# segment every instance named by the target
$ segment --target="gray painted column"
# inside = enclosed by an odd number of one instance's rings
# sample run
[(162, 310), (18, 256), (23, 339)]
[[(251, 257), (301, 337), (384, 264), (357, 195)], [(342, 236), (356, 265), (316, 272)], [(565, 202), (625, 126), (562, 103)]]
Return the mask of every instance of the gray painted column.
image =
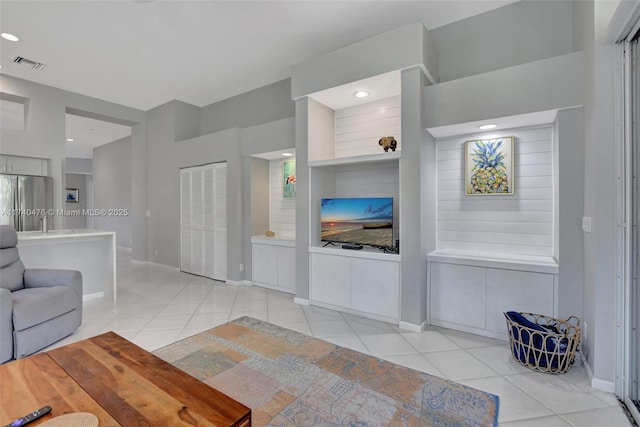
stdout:
[(563, 167), (558, 167), (557, 174), (558, 185), (556, 193), (563, 196), (557, 198), (558, 208), (558, 218), (556, 223), (558, 228), (558, 249), (556, 255), (559, 266), (558, 289), (558, 314), (560, 318), (566, 318), (573, 315), (582, 319), (583, 311), (584, 262), (582, 220), (584, 209), (584, 141), (582, 108), (559, 110), (556, 120), (556, 125), (554, 131), (554, 147), (557, 151), (556, 164)]
[(146, 124), (138, 124), (132, 127), (131, 146), (131, 204), (132, 252), (132, 258), (141, 261), (148, 261), (148, 224), (146, 214), (148, 207), (147, 154), (147, 147)]
[(296, 298), (309, 301), (310, 292), (309, 287), (309, 255), (308, 251), (309, 243), (309, 179), (308, 156), (308, 98), (304, 97), (295, 101), (296, 173), (297, 184), (296, 191), (296, 270), (295, 276), (296, 280), (295, 286), (296, 292)]
[(426, 253), (435, 243), (435, 203), (425, 203), (424, 208), (428, 210), (423, 213), (423, 201), (435, 201), (435, 180), (429, 177), (435, 175), (435, 152), (433, 139), (424, 129), (424, 88), (428, 83), (426, 77), (421, 69), (417, 67), (402, 71), (401, 79), (402, 137), (402, 154), (400, 164), (400, 240), (401, 270), (400, 321), (415, 326), (422, 326), (427, 318), (427, 270)]

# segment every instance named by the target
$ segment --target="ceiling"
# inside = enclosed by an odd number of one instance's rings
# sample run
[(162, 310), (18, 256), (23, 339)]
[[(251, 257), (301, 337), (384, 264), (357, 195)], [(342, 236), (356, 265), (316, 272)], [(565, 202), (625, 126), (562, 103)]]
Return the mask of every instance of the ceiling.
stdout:
[(131, 135), (131, 129), (130, 127), (104, 121), (79, 116), (71, 114), (66, 114), (65, 119), (65, 124), (67, 141), (66, 144), (66, 157), (81, 158), (93, 158), (93, 149), (97, 147), (126, 137)]
[[(429, 30), (512, 3), (517, 0), (345, 1), (290, 0), (286, 1), (149, 0), (65, 1), (0, 0), (0, 31), (14, 34), (20, 38), (19, 43), (0, 39), (0, 73), (143, 110), (148, 110), (172, 100), (178, 100), (198, 106), (204, 106), (289, 77), (292, 66), (350, 44), (411, 23), (423, 22)], [(128, 127), (67, 114), (66, 126), (67, 138), (74, 138), (67, 145), (67, 157), (92, 158), (92, 148), (130, 135)], [(379, 77), (376, 81), (366, 82), (371, 87), (378, 87), (365, 102), (399, 93), (399, 73)], [(352, 104), (351, 86), (358, 86), (357, 82), (343, 90), (315, 94), (320, 101), (337, 109)], [(40, 71), (25, 63), (13, 63), (15, 55), (45, 66)]]

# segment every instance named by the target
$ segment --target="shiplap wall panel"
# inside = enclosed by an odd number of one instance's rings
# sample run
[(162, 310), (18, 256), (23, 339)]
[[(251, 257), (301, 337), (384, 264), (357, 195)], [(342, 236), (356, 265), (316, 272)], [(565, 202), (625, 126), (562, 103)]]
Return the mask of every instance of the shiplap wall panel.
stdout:
[(438, 209), (437, 231), (438, 237), (438, 249), (499, 254), (503, 253), (536, 256), (553, 256), (553, 179), (552, 126), (544, 127), (515, 129), (503, 132), (499, 136), (514, 136), (514, 195), (465, 196), (464, 191), (464, 148), (467, 137), (442, 138), (437, 141)]
[(335, 115), (335, 157), (338, 158), (381, 153), (384, 149), (378, 145), (379, 139), (384, 136), (394, 136), (398, 143), (396, 150), (401, 151), (401, 102), (400, 95), (360, 105), (336, 110)]
[(293, 235), (295, 234), (296, 211), (295, 206), (295, 198), (283, 198), (283, 191), (284, 178), (283, 173), (283, 163), (286, 161), (295, 160), (295, 158), (288, 158), (280, 160), (273, 160), (269, 162), (270, 172), (270, 230), (276, 232), (276, 237), (280, 234)]
[(336, 197), (393, 197), (393, 232), (394, 240), (399, 234), (398, 226), (399, 222), (399, 167), (397, 162), (382, 165), (378, 163), (374, 164), (348, 165), (348, 166), (336, 167), (335, 171), (336, 181)]

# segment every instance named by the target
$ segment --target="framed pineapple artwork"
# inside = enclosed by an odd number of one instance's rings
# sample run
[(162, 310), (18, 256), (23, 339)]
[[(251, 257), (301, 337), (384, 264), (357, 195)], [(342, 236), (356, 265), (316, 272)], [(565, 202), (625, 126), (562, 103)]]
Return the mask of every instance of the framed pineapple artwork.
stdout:
[(491, 139), (477, 140), (470, 140), (465, 142), (465, 195), (514, 195), (514, 164), (513, 160), (514, 146), (514, 136)]

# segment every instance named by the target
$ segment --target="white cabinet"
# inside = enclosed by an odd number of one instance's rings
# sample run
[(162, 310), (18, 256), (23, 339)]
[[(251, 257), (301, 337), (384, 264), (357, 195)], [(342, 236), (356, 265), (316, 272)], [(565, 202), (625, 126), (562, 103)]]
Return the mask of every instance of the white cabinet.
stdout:
[(252, 279), (255, 285), (283, 291), (290, 293), (295, 293), (295, 241), (291, 241), (256, 237), (252, 237)]
[(319, 254), (311, 254), (311, 298), (314, 303), (320, 302), (346, 308), (350, 308), (351, 294), (350, 290), (351, 284), (351, 259), (347, 257)]
[(0, 172), (8, 174), (16, 174), (40, 176), (48, 176), (48, 160), (46, 159), (17, 156), (0, 155)]
[[(502, 263), (503, 268), (490, 268), (488, 261), (481, 265), (468, 265), (440, 262), (429, 262), (430, 300), (430, 323), (436, 325), (497, 338), (506, 338), (507, 330), (503, 313), (510, 310), (556, 316), (557, 274), (548, 270), (554, 269), (545, 267), (520, 265), (507, 268), (506, 263)], [(526, 267), (535, 271), (525, 271)]]
[[(399, 319), (399, 259), (394, 259), (384, 260), (384, 256), (374, 253), (370, 254), (360, 253), (356, 256), (329, 254), (332, 250), (323, 248), (314, 248), (311, 254), (311, 303), (377, 319), (397, 323)], [(333, 250), (334, 252), (347, 252), (342, 250)], [(368, 254), (374, 258), (367, 258)]]
[(219, 280), (226, 280), (227, 251), (226, 186), (226, 163), (218, 163), (199, 167), (182, 169), (180, 177), (181, 196), (181, 270)]
[(398, 319), (399, 309), (399, 263), (362, 259), (351, 259), (351, 308), (358, 311), (371, 313), (392, 319)]

